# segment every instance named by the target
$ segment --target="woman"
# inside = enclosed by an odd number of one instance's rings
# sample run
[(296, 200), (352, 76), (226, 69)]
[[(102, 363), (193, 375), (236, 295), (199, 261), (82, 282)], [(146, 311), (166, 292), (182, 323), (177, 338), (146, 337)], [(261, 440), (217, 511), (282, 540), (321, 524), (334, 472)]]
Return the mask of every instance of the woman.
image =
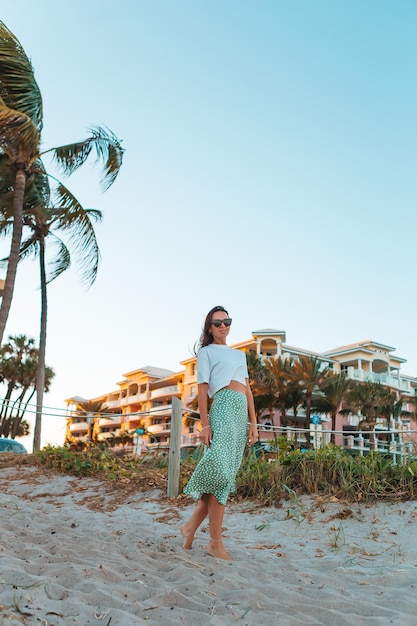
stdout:
[[(207, 552), (212, 556), (226, 560), (232, 560), (222, 544), (222, 527), (225, 507), (229, 494), (236, 490), (236, 475), (240, 466), (247, 438), (249, 417), (249, 442), (253, 443), (258, 439), (253, 398), (249, 384), (245, 353), (229, 348), (226, 343), (232, 321), (227, 311), (221, 305), (211, 309), (207, 315), (201, 336), (197, 362), (198, 402), (202, 428), (200, 434), (200, 440), (206, 447), (203, 457), (197, 466), (184, 492), (199, 501), (191, 517), (180, 529), (184, 539), (184, 549), (191, 549), (196, 531), (208, 514), (210, 535)], [(208, 415), (208, 397), (214, 399)]]

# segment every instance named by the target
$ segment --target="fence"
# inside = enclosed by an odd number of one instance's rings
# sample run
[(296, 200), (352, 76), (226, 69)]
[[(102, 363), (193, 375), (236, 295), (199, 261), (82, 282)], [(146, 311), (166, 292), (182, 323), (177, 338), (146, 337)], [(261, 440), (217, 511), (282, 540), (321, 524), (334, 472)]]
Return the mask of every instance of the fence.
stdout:
[[(342, 447), (349, 452), (361, 455), (366, 454), (372, 450), (391, 456), (392, 464), (396, 465), (409, 459), (413, 453), (413, 442), (410, 435), (416, 435), (415, 439), (417, 440), (417, 430), (394, 430), (352, 431), (339, 431), (322, 428), (318, 425), (312, 425), (310, 429), (304, 429), (291, 427), (269, 426), (264, 432), (273, 433), (275, 437), (285, 436), (290, 441), (296, 440), (303, 449), (302, 443), (312, 445), (314, 449), (319, 449), (330, 442), (332, 434), (342, 439)], [(174, 396), (172, 406), (171, 431), (169, 455), (168, 478), (168, 486), (167, 493), (168, 497), (177, 497), (179, 490), (180, 453), (181, 443), (182, 413), (181, 401)], [(195, 420), (200, 419), (197, 411), (186, 410), (187, 414), (191, 417), (190, 412), (196, 415)], [(258, 432), (263, 430), (262, 424), (258, 424)]]

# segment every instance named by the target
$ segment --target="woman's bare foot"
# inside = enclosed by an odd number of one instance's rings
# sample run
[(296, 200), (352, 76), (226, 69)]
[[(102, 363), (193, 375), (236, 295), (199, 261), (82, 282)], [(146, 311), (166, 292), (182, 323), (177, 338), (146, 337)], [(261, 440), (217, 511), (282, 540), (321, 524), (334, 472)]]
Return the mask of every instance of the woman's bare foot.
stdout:
[(210, 537), (209, 544), (208, 542), (207, 550), (208, 554), (216, 558), (219, 558), (228, 561), (232, 560), (230, 556), (225, 549), (222, 542), (222, 539), (217, 540)]
[(189, 532), (188, 531), (187, 527), (187, 523), (186, 523), (181, 526), (180, 527), (180, 531), (184, 539), (183, 546), (184, 549), (188, 549), (189, 551), (192, 547), (192, 545), (194, 538), (194, 534)]

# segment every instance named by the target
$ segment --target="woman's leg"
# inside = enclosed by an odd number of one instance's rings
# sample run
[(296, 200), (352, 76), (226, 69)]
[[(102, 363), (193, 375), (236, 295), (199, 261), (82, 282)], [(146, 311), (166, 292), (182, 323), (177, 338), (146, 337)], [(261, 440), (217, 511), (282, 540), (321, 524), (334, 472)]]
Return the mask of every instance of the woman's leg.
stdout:
[(221, 504), (213, 494), (209, 494), (208, 499), (208, 510), (210, 534), (210, 539), (208, 544), (207, 551), (211, 556), (225, 560), (232, 560), (223, 545), (222, 536), (222, 529), (225, 506)]
[(207, 516), (208, 514), (208, 506), (209, 494), (203, 494), (201, 498), (198, 502), (190, 519), (179, 528), (184, 539), (183, 548), (191, 550), (195, 532)]

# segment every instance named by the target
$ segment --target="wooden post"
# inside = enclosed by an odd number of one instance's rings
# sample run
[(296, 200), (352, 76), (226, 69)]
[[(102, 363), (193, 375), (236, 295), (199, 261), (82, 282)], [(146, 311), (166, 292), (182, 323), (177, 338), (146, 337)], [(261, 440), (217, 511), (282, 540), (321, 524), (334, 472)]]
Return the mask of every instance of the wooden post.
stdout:
[(180, 455), (181, 434), (182, 428), (182, 408), (180, 399), (173, 397), (172, 402), (171, 428), (170, 439), (168, 474), (168, 479), (167, 496), (171, 498), (178, 496), (179, 488)]

